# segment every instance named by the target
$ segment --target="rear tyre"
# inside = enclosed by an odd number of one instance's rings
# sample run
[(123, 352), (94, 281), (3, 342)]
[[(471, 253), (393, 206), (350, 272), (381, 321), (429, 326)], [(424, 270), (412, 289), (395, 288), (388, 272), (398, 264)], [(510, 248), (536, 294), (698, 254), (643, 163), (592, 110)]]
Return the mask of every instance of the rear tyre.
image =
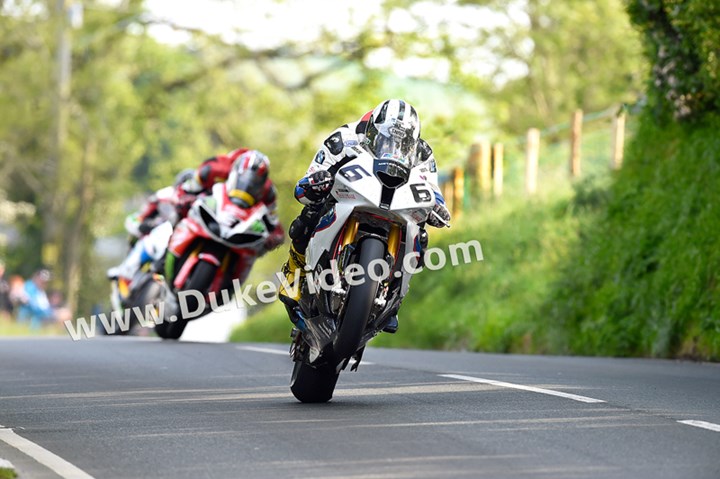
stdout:
[[(192, 290), (203, 292), (204, 295), (209, 289), (215, 276), (217, 266), (204, 261), (199, 261), (196, 265), (183, 289), (187, 291)], [(176, 340), (180, 338), (189, 321), (180, 314), (174, 323), (166, 320), (155, 326), (155, 332), (162, 338)], [(189, 311), (196, 311), (198, 308), (198, 300), (193, 295), (189, 295), (185, 299)]]
[(340, 373), (336, 373), (327, 366), (316, 368), (298, 360), (294, 365), (291, 381), (291, 390), (293, 394), (300, 402), (307, 403), (324, 403), (329, 401), (332, 397)]

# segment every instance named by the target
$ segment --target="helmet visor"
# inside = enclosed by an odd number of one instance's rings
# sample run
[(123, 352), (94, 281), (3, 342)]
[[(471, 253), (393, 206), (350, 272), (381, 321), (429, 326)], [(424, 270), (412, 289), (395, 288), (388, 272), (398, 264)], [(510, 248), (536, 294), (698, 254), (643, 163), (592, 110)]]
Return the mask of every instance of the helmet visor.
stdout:
[(236, 175), (232, 175), (227, 184), (227, 193), (230, 200), (238, 206), (243, 207), (251, 207), (260, 200), (264, 184), (264, 180), (249, 169)]
[(368, 138), (370, 152), (379, 160), (389, 160), (397, 162), (409, 168), (414, 165), (416, 154), (417, 142), (414, 137), (413, 130), (400, 124), (396, 124), (380, 130), (373, 131)]

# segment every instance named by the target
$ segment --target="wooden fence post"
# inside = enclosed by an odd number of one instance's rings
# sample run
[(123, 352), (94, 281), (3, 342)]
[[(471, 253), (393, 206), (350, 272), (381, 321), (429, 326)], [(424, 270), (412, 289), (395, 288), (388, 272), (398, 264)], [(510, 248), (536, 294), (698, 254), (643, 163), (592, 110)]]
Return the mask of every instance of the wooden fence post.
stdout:
[(452, 195), (453, 199), (452, 208), (452, 215), (456, 217), (459, 216), (462, 210), (464, 201), (464, 170), (460, 167), (454, 167), (452, 177), (453, 190)]
[(502, 143), (495, 143), (493, 147), (493, 195), (496, 197), (501, 197), (503, 190), (503, 154), (504, 152)]
[(527, 195), (534, 195), (537, 190), (537, 184), (538, 162), (539, 154), (540, 132), (537, 128), (530, 128), (527, 133), (525, 180), (525, 190)]
[(480, 144), (478, 176), (480, 189), (483, 195), (487, 195), (491, 190), (492, 186), (491, 181), (491, 145), (489, 141), (482, 141)]
[(581, 141), (582, 133), (583, 111), (579, 109), (573, 113), (571, 124), (571, 135), (570, 162), (569, 166), (570, 170), (570, 175), (573, 179), (579, 177), (581, 172)]
[(481, 191), (480, 184), (480, 143), (473, 143), (470, 147), (466, 166), (466, 170), (468, 174), (468, 178), (471, 179), (472, 191), (473, 196), (479, 196)]
[(440, 186), (441, 192), (446, 202), (447, 207), (451, 212), (453, 209), (453, 197), (452, 178), (450, 178), (443, 182), (442, 182)]
[(620, 114), (613, 116), (612, 123), (611, 154), (610, 165), (611, 169), (616, 170), (621, 168), (623, 160), (624, 146), (625, 120), (626, 117), (624, 112), (620, 113)]

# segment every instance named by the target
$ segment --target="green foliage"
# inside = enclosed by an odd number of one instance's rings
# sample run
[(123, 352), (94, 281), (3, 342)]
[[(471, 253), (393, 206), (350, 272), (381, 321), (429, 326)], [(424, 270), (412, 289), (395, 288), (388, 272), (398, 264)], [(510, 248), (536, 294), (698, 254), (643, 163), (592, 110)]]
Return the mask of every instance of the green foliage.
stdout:
[(537, 319), (549, 317), (564, 334), (556, 339), (555, 350), (579, 354), (676, 357), (681, 355), (715, 360), (720, 357), (720, 292), (718, 288), (720, 265), (720, 217), (715, 210), (720, 201), (717, 185), (720, 180), (720, 140), (716, 134), (720, 125), (720, 117), (714, 115), (693, 127), (674, 125), (659, 127), (648, 114), (644, 119), (630, 150), (625, 167), (610, 190), (607, 208), (597, 222), (580, 229), (581, 241), (563, 267), (563, 277)]
[(580, 241), (563, 267), (563, 275), (542, 310), (542, 318), (550, 318), (563, 335), (553, 337), (554, 349), (565, 353), (674, 357), (683, 356), (717, 360), (720, 356), (720, 328), (718, 278), (720, 242), (717, 237), (720, 226), (716, 209), (720, 199), (716, 185), (720, 179), (720, 141), (717, 135), (720, 119), (717, 114), (720, 89), (718, 67), (720, 7), (717, 2), (695, 1), (628, 1), (628, 9), (632, 20), (645, 36), (646, 52), (652, 67), (648, 96), (650, 100), (626, 159), (626, 163), (609, 192), (607, 206), (596, 222), (580, 229)]
[(706, 112), (719, 111), (720, 105), (720, 5), (717, 1), (699, 0), (627, 0), (628, 10), (632, 21), (644, 35), (646, 52), (651, 64), (651, 80), (648, 88), (656, 117), (661, 118), (671, 116), (677, 119), (701, 118)]
[[(72, 31), (72, 92), (66, 103), (67, 133), (56, 175), (51, 173), (54, 82), (53, 78), (57, 17), (45, 12), (41, 1), (31, 1), (16, 5), (12, 15), (0, 15), (4, 35), (0, 40), (0, 90), (0, 109), (12, 113), (0, 118), (0, 152), (3, 158), (0, 186), (12, 201), (27, 201), (38, 206), (37, 216), (17, 225), (26, 240), (9, 250), (11, 271), (28, 274), (43, 262), (43, 246), (56, 245), (56, 280), (74, 298), (82, 284), (80, 311), (97, 302), (103, 267), (93, 255), (94, 238), (121, 233), (123, 216), (129, 212), (126, 198), (167, 185), (180, 169), (198, 165), (203, 159), (244, 145), (259, 149), (271, 156), (272, 176), (278, 187), (281, 220), (287, 225), (300, 208), (291, 197), (295, 181), (303, 174), (320, 143), (332, 129), (359, 117), (386, 96), (409, 96), (421, 112), (429, 111), (422, 89), (407, 82), (391, 84), (386, 73), (365, 69), (349, 71), (342, 62), (322, 74), (316, 88), (312, 72), (325, 64), (322, 51), (333, 50), (335, 38), (323, 39), (313, 47), (290, 43), (282, 48), (257, 52), (240, 45), (230, 45), (202, 32), (193, 32), (193, 40), (188, 45), (172, 46), (158, 43), (148, 32), (141, 2), (133, 0), (116, 10), (97, 2), (87, 2), (83, 27)], [(439, 154), (456, 154), (473, 133), (466, 125), (479, 123), (478, 113), (464, 112), (462, 116), (443, 111), (442, 130), (435, 129)], [(299, 87), (284, 83), (285, 79), (299, 77)], [(342, 56), (365, 55), (350, 48)], [(374, 48), (370, 41), (358, 45), (357, 49)], [(432, 124), (432, 112), (424, 115), (425, 124)], [(305, 58), (307, 50), (321, 53)], [(452, 138), (444, 144), (444, 134)]]
[(0, 468), (0, 479), (14, 479), (18, 477), (16, 472), (13, 470), (4, 468)]
[[(493, 67), (490, 72), (491, 84), (477, 86), (485, 92), (491, 112), (504, 133), (522, 134), (530, 127), (539, 127), (568, 122), (573, 111), (579, 107), (587, 112), (600, 110), (617, 103), (634, 103), (641, 94), (644, 66), (639, 35), (632, 28), (622, 6), (622, 0), (533, 0), (519, 1), (497, 0), (465, 0), (463, 4), (478, 4), (474, 8), (495, 20), (489, 28), (484, 29), (479, 43), (492, 52), (489, 62)], [(474, 75), (460, 75), (471, 84), (476, 83)]]

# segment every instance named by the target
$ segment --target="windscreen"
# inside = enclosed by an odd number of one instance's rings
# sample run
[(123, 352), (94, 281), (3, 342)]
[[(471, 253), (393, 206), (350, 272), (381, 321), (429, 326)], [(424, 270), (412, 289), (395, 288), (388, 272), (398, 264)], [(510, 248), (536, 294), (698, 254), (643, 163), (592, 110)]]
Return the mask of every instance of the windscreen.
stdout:
[(400, 163), (408, 168), (412, 168), (415, 159), (417, 142), (413, 138), (412, 132), (402, 127), (396, 126), (391, 126), (383, 131), (378, 131), (370, 140), (369, 148), (377, 160), (391, 160)]

